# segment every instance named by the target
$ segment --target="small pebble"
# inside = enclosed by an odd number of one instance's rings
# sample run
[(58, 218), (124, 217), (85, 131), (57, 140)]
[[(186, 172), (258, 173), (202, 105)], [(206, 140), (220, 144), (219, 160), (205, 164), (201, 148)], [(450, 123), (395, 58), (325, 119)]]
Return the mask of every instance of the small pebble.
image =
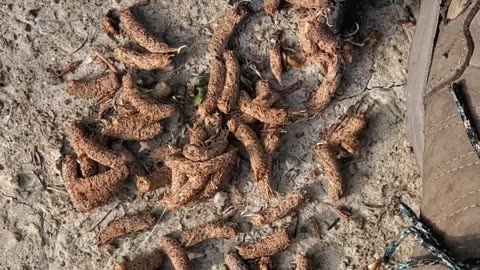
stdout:
[(217, 192), (214, 197), (213, 200), (214, 203), (217, 208), (221, 208), (220, 209), (225, 207), (227, 199), (228, 199), (228, 195), (224, 192)]

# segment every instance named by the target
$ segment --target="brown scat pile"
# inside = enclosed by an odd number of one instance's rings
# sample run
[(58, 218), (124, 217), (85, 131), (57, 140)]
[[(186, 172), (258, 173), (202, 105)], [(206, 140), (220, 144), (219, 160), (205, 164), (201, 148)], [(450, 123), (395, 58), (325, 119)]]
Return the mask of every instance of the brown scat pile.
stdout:
[(292, 5), (300, 8), (311, 9), (322, 11), (326, 10), (327, 8), (331, 8), (330, 0), (287, 0), (285, 1)]
[(305, 199), (305, 192), (301, 191), (296, 191), (289, 194), (282, 198), (273, 206), (268, 207), (257, 213), (252, 216), (251, 220), (254, 225), (259, 226), (270, 224), (280, 219), (285, 217), (294, 211)]
[(339, 122), (331, 127), (327, 133), (327, 137), (330, 143), (336, 146), (340, 146), (346, 151), (352, 154), (356, 153), (360, 146), (359, 138), (362, 132), (367, 126), (367, 118), (364, 114), (360, 114), (348, 114), (343, 117)]
[(341, 83), (343, 68), (338, 66), (339, 60), (337, 60), (333, 66), (328, 66), (327, 74), (325, 76), (323, 81), (319, 85), (311, 94), (310, 98), (307, 105), (308, 109), (313, 112), (320, 112), (324, 110), (331, 103), (334, 96)]
[[(170, 187), (171, 193), (176, 193), (186, 184), (190, 177), (185, 174), (174, 171), (172, 174), (171, 185)], [(196, 185), (189, 184), (189, 186), (187, 186), (187, 189), (183, 189), (183, 194), (193, 194), (186, 196), (181, 196), (184, 197), (191, 198), (198, 188), (195, 188)], [(207, 181), (207, 179), (205, 178), (201, 178), (197, 181)], [(195, 183), (197, 180), (191, 180), (192, 183)], [(173, 200), (177, 202), (178, 199)], [(182, 204), (178, 204), (179, 207)], [(202, 184), (201, 182), (200, 185)], [(174, 198), (176, 197), (171, 197)]]
[(125, 64), (125, 65), (133, 67), (140, 70), (160, 70), (169, 68), (172, 62), (171, 58), (172, 56), (171, 54), (149, 53), (143, 53), (124, 47), (117, 47), (114, 51), (114, 57)]
[[(115, 193), (121, 186), (127, 178), (129, 174), (129, 170), (125, 162), (119, 154), (99, 144), (87, 136), (79, 123), (71, 123), (68, 127), (68, 137), (76, 155), (67, 156), (63, 164), (62, 170), (65, 183), (65, 187), (71, 199), (75, 209), (86, 212), (98, 206), (105, 204)], [(83, 177), (78, 175), (78, 167), (77, 159), (81, 161)], [(99, 166), (109, 169), (95, 175), (94, 174)], [(99, 163), (94, 165), (91, 161)]]
[(193, 175), (207, 175), (211, 174), (217, 170), (225, 164), (232, 162), (236, 157), (236, 150), (233, 149), (223, 154), (206, 161), (198, 162), (192, 161), (180, 156), (176, 155), (168, 157), (165, 161), (165, 165), (171, 169), (172, 171), (176, 171), (182, 174)]
[[(161, 200), (162, 204), (168, 209), (173, 210), (177, 209), (193, 201), (207, 183), (209, 180), (210, 176), (200, 175), (195, 176), (187, 177), (187, 181), (184, 183), (179, 183), (177, 188), (175, 189), (172, 188), (172, 192), (166, 196)], [(173, 190), (177, 190), (174, 193)]]
[(124, 140), (141, 141), (152, 139), (163, 131), (161, 121), (172, 116), (176, 113), (176, 109), (173, 105), (165, 104), (158, 104), (141, 95), (135, 83), (135, 76), (131, 73), (127, 73), (123, 79), (123, 84), (122, 99), (130, 104), (136, 111), (117, 115), (112, 118), (102, 131), (104, 135), (115, 138)]
[(159, 246), (168, 257), (170, 260), (175, 270), (189, 270), (189, 259), (185, 250), (183, 249), (178, 241), (167, 236), (164, 236), (159, 239), (158, 244)]
[(115, 220), (108, 224), (100, 233), (97, 238), (97, 242), (98, 246), (103, 246), (111, 243), (116, 239), (127, 236), (129, 234), (136, 232), (145, 230), (151, 228), (154, 224), (155, 219), (153, 215), (149, 214), (137, 214), (139, 215), (127, 216), (123, 217)]
[(109, 98), (113, 97), (113, 96), (120, 87), (120, 82), (116, 74), (112, 72), (108, 72), (95, 79), (91, 80), (72, 80), (67, 83), (67, 92), (71, 95), (80, 98), (95, 98), (93, 99)]
[(247, 7), (241, 4), (237, 7), (229, 10), (217, 21), (217, 27), (216, 27), (208, 45), (208, 51), (210, 55), (210, 58), (221, 57), (225, 50), (227, 46), (231, 36), (235, 30), (238, 24), (245, 18), (248, 13)]
[(176, 48), (171, 48), (166, 44), (160, 41), (145, 29), (143, 25), (138, 21), (135, 15), (135, 6), (132, 6), (121, 11), (120, 16), (121, 28), (126, 35), (130, 37), (142, 47), (153, 53), (171, 53), (179, 50)]
[[(322, 82), (315, 91), (313, 91), (307, 105), (311, 112), (321, 112), (329, 105), (336, 91), (340, 84), (345, 60), (351, 58), (348, 52), (344, 50), (345, 46), (342, 40), (330, 30), (327, 23), (323, 17), (316, 14), (310, 14), (301, 20), (299, 28), (299, 38), (305, 55), (309, 61), (326, 71), (326, 76)], [(326, 8), (327, 16), (330, 9)]]
[(248, 270), (248, 268), (244, 261), (243, 261), (235, 251), (231, 251), (227, 253), (226, 253), (224, 257), (224, 261), (225, 265), (228, 269), (229, 270)]
[(274, 160), (278, 157), (278, 151), (282, 143), (282, 138), (281, 134), (282, 132), (280, 128), (268, 125), (264, 125), (263, 129), (262, 129), (260, 138), (262, 146), (265, 152), (267, 159), (267, 166), (272, 170)]
[(207, 133), (210, 138), (213, 136), (217, 135), (223, 127), (224, 123), (223, 122), (224, 117), (220, 114), (219, 113), (215, 113), (213, 114), (208, 116), (204, 119), (203, 120), (204, 127)]
[(175, 106), (168, 104), (156, 104), (142, 96), (139, 91), (136, 85), (135, 80), (135, 76), (131, 73), (127, 73), (123, 79), (123, 96), (140, 113), (145, 116), (151, 117), (151, 119), (155, 121), (159, 121), (170, 117), (174, 115), (176, 111)]
[(114, 270), (154, 270), (159, 269), (162, 265), (163, 259), (163, 255), (160, 250), (156, 249), (154, 251), (147, 254), (135, 257), (133, 260), (125, 262), (119, 263), (115, 263), (115, 267)]
[(270, 83), (266, 80), (259, 80), (256, 84), (255, 89), (256, 93), (256, 97), (254, 98), (253, 102), (259, 105), (260, 106), (268, 107), (269, 108), (279, 101), (281, 97), (279, 93), (275, 91)]
[(209, 135), (209, 134), (205, 126), (203, 119), (199, 121), (196, 121), (193, 125), (188, 127), (189, 131), (189, 144), (196, 145), (203, 145), (206, 140), (208, 139)]
[(324, 172), (329, 184), (328, 193), (328, 197), (334, 202), (336, 202), (342, 198), (344, 193), (344, 186), (343, 179), (339, 162), (336, 156), (332, 145), (325, 141), (321, 141), (315, 148), (315, 151), (318, 157), (319, 161), (323, 168)]
[(283, 65), (281, 47), (279, 42), (277, 42), (269, 47), (269, 53), (270, 65), (271, 71), (272, 73), (279, 84), (282, 85), (282, 81)]
[(296, 264), (295, 270), (313, 270), (313, 269), (310, 262), (307, 257), (301, 254), (299, 252), (296, 256), (295, 260), (295, 264)]
[(113, 9), (111, 9), (102, 17), (101, 22), (101, 27), (104, 32), (111, 38), (114, 38), (120, 34), (119, 22), (119, 18), (117, 17), (115, 13), (116, 11)]
[(267, 161), (264, 150), (254, 131), (247, 125), (236, 119), (232, 119), (227, 122), (227, 125), (231, 133), (245, 146), (246, 150), (249, 155), (250, 162), (253, 172), (255, 181), (260, 193), (267, 198), (271, 197), (273, 193), (271, 185), (271, 172), (268, 166)]
[(259, 270), (268, 270), (273, 269), (273, 261), (271, 257), (261, 257), (258, 262), (258, 266)]
[(112, 118), (109, 124), (108, 124), (103, 128), (102, 133), (103, 135), (123, 140), (132, 141), (143, 141), (152, 139), (163, 131), (163, 127), (160, 122), (156, 122), (150, 117), (138, 113), (134, 113), (130, 115), (119, 115)]
[[(244, 145), (249, 155), (255, 181), (260, 193), (274, 204), (252, 216), (252, 223), (258, 226), (270, 224), (292, 213), (306, 199), (303, 191), (294, 191), (279, 200), (274, 200), (271, 186), (272, 164), (282, 143), (281, 138), (282, 129), (295, 114), (288, 111), (279, 104), (280, 96), (266, 80), (258, 81), (255, 88), (256, 95), (253, 99), (244, 91), (239, 91), (241, 74), (238, 60), (232, 51), (225, 52), (231, 36), (239, 24), (248, 14), (246, 6), (241, 4), (227, 12), (220, 19), (208, 46), (210, 74), (206, 97), (199, 106), (190, 133), (189, 142), (182, 141), (179, 148), (161, 147), (152, 151), (150, 157), (160, 169), (149, 174), (132, 172), (128, 161), (119, 154), (93, 141), (80, 129), (73, 131), (70, 137), (77, 156), (68, 156), (64, 166), (66, 186), (76, 208), (87, 211), (108, 201), (130, 173), (134, 175), (138, 190), (143, 193), (165, 187), (170, 189), (162, 201), (166, 209), (178, 209), (191, 203), (208, 199), (215, 195), (229, 176), (236, 163), (237, 150), (229, 146), (229, 131)], [(286, 0), (292, 5), (302, 8), (313, 9), (307, 19), (302, 20), (300, 37), (303, 50), (308, 60), (326, 70), (325, 80), (312, 95), (308, 104), (310, 110), (321, 111), (329, 104), (340, 83), (344, 64), (352, 58), (340, 39), (331, 32), (323, 18), (329, 18), (330, 0)], [(104, 130), (104, 134), (117, 139), (139, 141), (152, 139), (163, 130), (161, 121), (172, 116), (176, 111), (175, 106), (157, 103), (146, 97), (153, 95), (161, 100), (171, 94), (171, 89), (164, 83), (154, 93), (143, 96), (137, 87), (134, 74), (129, 72), (123, 77), (123, 89), (119, 96), (118, 113), (109, 116), (111, 120)], [(144, 49), (137, 51), (124, 47), (118, 47), (114, 53), (116, 58), (128, 66), (142, 70), (160, 70), (169, 67), (174, 53), (179, 51), (158, 40), (144, 28), (135, 15), (135, 6), (121, 10), (118, 22), (115, 14), (109, 12), (102, 20), (102, 26), (108, 35), (117, 36), (120, 30)], [(328, 148), (316, 147), (325, 167), (337, 167), (338, 181), (341, 185), (341, 175), (333, 148), (342, 148), (351, 153), (358, 149), (359, 119), (349, 119), (331, 128), (327, 139)], [(238, 252), (243, 259), (259, 259), (258, 266), (263, 270), (272, 269), (271, 256), (287, 248), (290, 241), (286, 229), (282, 229), (254, 243), (237, 246)], [(236, 236), (235, 223), (212, 222), (184, 231), (181, 235), (181, 242), (186, 248), (211, 238), (232, 238)], [(162, 237), (159, 241), (159, 246), (170, 258), (175, 269), (188, 269), (188, 258), (180, 243), (170, 237)], [(282, 53), (280, 45), (276, 43), (269, 51), (271, 71), (277, 81), (282, 85), (282, 72), (289, 62), (288, 55)], [(122, 86), (115, 73), (116, 83), (110, 82), (112, 90), (106, 94), (102, 92), (99, 83), (103, 83), (108, 86), (108, 81), (90, 82), (77, 92), (84, 97), (110, 98)], [(156, 251), (150, 264), (149, 258), (135, 258), (132, 262), (117, 264), (118, 269), (155, 269), (161, 264), (161, 253)], [(133, 226), (109, 224), (100, 237), (107, 244)], [(230, 253), (225, 256), (225, 263), (230, 270), (248, 269), (236, 253)], [(272, 15), (278, 10), (280, 0), (265, 0), (264, 7), (266, 13)], [(329, 196), (341, 198), (343, 191), (337, 191), (330, 178)], [(290, 61), (293, 66), (302, 66), (296, 62)], [(225, 121), (228, 127), (225, 131)]]
[(216, 222), (211, 222), (189, 229), (182, 232), (180, 241), (184, 247), (190, 247), (209, 239), (234, 239), (237, 233), (236, 229), (238, 225), (230, 222), (218, 221)]
[(149, 153), (149, 158), (157, 162), (164, 162), (169, 158), (176, 155), (180, 154), (181, 150), (178, 148), (174, 147), (170, 145), (163, 145), (157, 148), (156, 148)]
[(238, 98), (239, 85), (240, 81), (240, 67), (239, 62), (233, 51), (227, 51), (222, 55), (225, 61), (226, 71), (226, 75), (224, 87), (219, 100), (218, 99), (217, 105), (218, 109), (225, 114), (229, 114), (236, 103)]
[(118, 164), (107, 171), (103, 173), (84, 178), (82, 178), (77, 175), (78, 167), (75, 155), (67, 156), (63, 164), (62, 173), (65, 183), (65, 188), (70, 197), (74, 208), (79, 211), (86, 212), (91, 210), (108, 202), (110, 199), (118, 190), (127, 178), (129, 174), (128, 167), (124, 164)]
[(269, 15), (274, 15), (278, 10), (281, 0), (264, 0), (264, 4), (263, 5), (265, 13)]
[(300, 69), (303, 67), (304, 61), (302, 56), (301, 56), (297, 53), (282, 52), (282, 59), (284, 67), (291, 67), (295, 69)]
[(83, 129), (82, 124), (75, 122), (73, 122), (68, 125), (67, 130), (68, 137), (71, 144), (75, 152), (79, 156), (83, 156), (85, 155), (89, 158), (105, 166), (110, 167), (115, 167), (119, 165), (124, 165), (125, 163), (121, 156), (114, 151), (107, 148), (99, 144), (91, 138), (89, 138)]
[(77, 162), (79, 165), (80, 170), (81, 174), (81, 177), (85, 177), (83, 178), (89, 177), (97, 173), (98, 169), (98, 165), (95, 161), (91, 159), (87, 156), (86, 155), (82, 155), (77, 158)]
[(223, 60), (216, 57), (212, 57), (209, 62), (209, 79), (206, 96), (204, 101), (200, 105), (197, 111), (197, 113), (201, 119), (203, 119), (212, 113), (216, 109), (217, 105), (217, 101), (221, 94), (225, 84), (226, 68)]
[[(179, 183), (176, 191), (171, 193), (162, 199), (162, 203), (169, 209), (176, 209), (189, 203), (196, 199), (205, 199), (211, 197), (218, 188), (221, 183), (229, 174), (231, 168), (236, 162), (237, 151), (233, 149), (223, 154), (206, 161), (200, 162), (195, 162), (179, 156), (171, 156), (165, 160), (165, 165), (172, 170), (172, 175), (178, 175), (180, 178), (183, 175), (187, 175), (188, 179), (185, 183)], [(210, 181), (214, 182), (212, 187), (208, 185)], [(174, 180), (172, 177), (172, 191), (173, 189)]]
[(226, 167), (221, 168), (215, 173), (211, 176), (210, 181), (206, 184), (204, 188), (199, 195), (199, 199), (201, 200), (205, 200), (213, 197), (218, 191), (221, 187), (222, 185), (231, 174), (232, 170), (236, 163), (236, 158), (229, 163), (224, 166)]
[(219, 155), (224, 152), (228, 145), (229, 144), (228, 139), (228, 131), (222, 129), (212, 140), (210, 144), (206, 146), (195, 144), (188, 144), (183, 147), (183, 155), (187, 158), (193, 161), (205, 161), (215, 157)]
[(272, 234), (253, 243), (237, 246), (236, 247), (241, 258), (246, 260), (250, 259), (254, 259), (262, 257), (272, 256), (286, 249), (290, 245), (290, 240), (286, 229), (280, 229), (280, 230)]
[(171, 184), (172, 178), (171, 171), (168, 167), (163, 167), (156, 171), (144, 176), (137, 176), (136, 183), (137, 190), (141, 193), (145, 193), (153, 191), (167, 186)]
[(289, 115), (287, 111), (283, 109), (274, 109), (270, 108), (254, 103), (248, 94), (244, 91), (240, 91), (238, 104), (240, 109), (243, 113), (260, 121), (260, 122), (276, 126), (282, 126), (286, 125), (289, 121)]

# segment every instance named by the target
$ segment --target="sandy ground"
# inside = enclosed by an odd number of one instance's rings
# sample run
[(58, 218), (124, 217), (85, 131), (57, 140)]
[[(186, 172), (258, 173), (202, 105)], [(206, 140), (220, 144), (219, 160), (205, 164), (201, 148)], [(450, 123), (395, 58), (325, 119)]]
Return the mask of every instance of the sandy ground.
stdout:
[[(0, 0), (0, 210), (0, 269), (111, 269), (114, 259), (129, 258), (153, 248), (159, 236), (224, 216), (232, 216), (222, 210), (229, 205), (220, 205), (210, 202), (174, 213), (167, 212), (153, 232), (136, 234), (121, 241), (113, 256), (95, 246), (97, 232), (117, 217), (142, 211), (163, 212), (157, 201), (159, 194), (137, 196), (131, 184), (127, 186), (107, 205), (85, 214), (74, 211), (64, 189), (59, 165), (68, 147), (64, 133), (65, 121), (75, 119), (95, 119), (98, 113), (91, 102), (72, 98), (65, 91), (65, 83), (54, 75), (54, 71), (75, 60), (85, 60), (72, 78), (82, 77), (99, 71), (102, 66), (92, 60), (96, 50), (107, 56), (117, 44), (100, 31), (99, 20), (108, 9), (129, 6), (133, 1)], [(379, 0), (362, 2), (358, 20), (361, 38), (375, 29), (383, 35), (376, 48), (356, 48), (353, 63), (346, 68), (344, 81), (334, 104), (318, 118), (298, 121), (286, 127), (286, 139), (275, 167), (275, 185), (280, 194), (307, 185), (313, 199), (296, 215), (283, 222), (292, 224), (294, 237), (288, 250), (275, 257), (276, 269), (292, 269), (295, 252), (307, 253), (313, 260), (316, 269), (357, 269), (381, 254), (387, 242), (407, 224), (398, 214), (396, 206), (400, 198), (418, 211), (421, 183), (405, 133), (405, 87), (409, 46), (414, 29), (404, 27), (397, 22), (408, 18), (407, 10), (417, 11), (416, 1), (399, 1)], [(228, 7), (227, 1), (157, 0), (141, 8), (145, 20), (153, 31), (173, 46), (188, 45), (187, 49), (175, 60), (176, 70), (151, 76), (170, 81), (179, 94), (190, 79), (206, 73), (206, 46), (216, 20)], [(347, 196), (342, 203), (352, 210), (352, 219), (340, 221), (328, 231), (327, 229), (338, 217), (324, 201), (326, 186), (321, 168), (315, 162), (311, 148), (322, 132), (351, 106), (362, 98), (369, 109), (369, 128), (362, 140), (364, 146), (358, 155), (344, 163), (343, 170), (347, 183)], [(286, 44), (294, 49), (299, 47), (295, 34), (299, 20), (292, 9), (283, 9), (274, 19), (260, 12), (262, 1), (254, 0), (251, 7), (256, 11), (239, 31), (230, 45), (242, 59), (242, 63), (252, 63), (269, 79), (266, 49), (274, 32), (282, 30)], [(239, 241), (250, 241), (268, 232), (271, 228), (253, 232), (245, 217), (263, 207), (255, 196), (250, 196), (252, 187), (248, 180), (248, 162), (242, 161), (235, 184), (246, 199), (241, 202), (241, 208), (232, 218), (240, 223), (242, 232), (236, 241), (208, 241), (188, 251), (194, 269), (222, 269), (223, 252)], [(302, 71), (287, 71), (284, 86), (275, 85), (291, 108), (304, 108), (307, 95), (321, 77), (315, 68), (308, 66)], [(406, 244), (397, 259), (405, 259), (411, 255), (413, 245)], [(151, 144), (158, 144), (172, 140), (171, 136), (164, 136)], [(172, 135), (179, 125), (173, 122), (169, 128)], [(253, 73), (244, 64), (245, 73)]]

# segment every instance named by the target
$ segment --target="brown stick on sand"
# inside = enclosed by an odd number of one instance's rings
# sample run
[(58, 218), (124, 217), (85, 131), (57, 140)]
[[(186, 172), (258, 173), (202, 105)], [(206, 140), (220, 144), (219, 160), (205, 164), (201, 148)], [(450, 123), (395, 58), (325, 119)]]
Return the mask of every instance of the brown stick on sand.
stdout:
[(283, 198), (281, 198), (279, 202), (275, 205), (267, 208), (253, 215), (251, 220), (254, 225), (259, 226), (273, 223), (275, 221), (288, 215), (292, 212), (304, 201), (305, 197), (305, 192), (301, 191), (297, 191), (289, 194)]
[(315, 146), (315, 151), (323, 168), (329, 184), (328, 192), (328, 196), (331, 200), (335, 202), (339, 200), (343, 197), (344, 191), (344, 187), (343, 180), (339, 163), (332, 147), (328, 142), (322, 141)]
[(134, 113), (130, 115), (120, 115), (113, 117), (109, 123), (105, 125), (102, 131), (103, 135), (118, 139), (130, 141), (143, 141), (152, 139), (163, 131), (163, 126), (158, 120), (148, 116), (138, 113)]
[(328, 0), (285, 0), (292, 5), (302, 8), (311, 9), (324, 10), (331, 7)]
[(224, 255), (224, 262), (228, 270), (248, 270), (248, 268), (244, 261), (242, 260), (236, 252), (232, 251), (229, 252)]
[(189, 270), (189, 259), (185, 251), (177, 241), (167, 236), (162, 236), (158, 242), (159, 246), (163, 251), (170, 259), (175, 270)]
[(328, 141), (337, 146), (340, 146), (353, 155), (360, 147), (359, 137), (361, 133), (365, 128), (367, 124), (367, 117), (363, 114), (348, 114), (339, 121), (339, 122), (331, 127), (327, 133)]
[(273, 193), (271, 185), (271, 172), (269, 167), (267, 163), (267, 159), (263, 148), (260, 142), (252, 129), (245, 124), (240, 121), (235, 119), (230, 119), (227, 123), (228, 128), (232, 133), (245, 147), (249, 155), (250, 163), (253, 171), (254, 177), (256, 183), (260, 193), (266, 197), (269, 198)]
[(238, 104), (240, 111), (241, 111), (249, 116), (259, 120), (260, 122), (276, 126), (283, 126), (287, 124), (289, 120), (289, 116), (287, 111), (283, 109), (274, 109), (258, 105), (252, 101), (252, 100), (245, 91), (240, 91), (239, 97)]
[(171, 156), (165, 160), (165, 165), (172, 169), (172, 172), (176, 171), (180, 173), (191, 175), (209, 175), (216, 172), (218, 168), (230, 163), (232, 159), (236, 158), (236, 150), (232, 150), (206, 161), (195, 162), (179, 156)]
[(149, 213), (147, 214), (142, 214), (130, 216), (126, 216), (115, 220), (108, 224), (100, 233), (97, 238), (97, 243), (100, 247), (110, 243), (116, 239), (127, 236), (129, 234), (151, 228), (154, 224), (154, 216)]
[(179, 51), (177, 48), (170, 48), (166, 43), (160, 42), (157, 38), (147, 31), (144, 27), (138, 20), (135, 15), (135, 6), (132, 6), (121, 11), (120, 14), (121, 29), (141, 46), (153, 53), (170, 53)]
[(253, 100), (253, 102), (259, 106), (263, 106), (264, 107), (269, 108), (279, 101), (281, 97), (280, 95), (272, 86), (267, 80), (259, 80), (256, 84), (255, 88), (256, 96)]
[(236, 235), (236, 230), (237, 224), (233, 223), (221, 221), (211, 222), (183, 231), (181, 235), (180, 242), (186, 247), (190, 247), (209, 239), (233, 239)]
[(133, 260), (127, 262), (119, 263), (115, 263), (115, 267), (114, 270), (155, 270), (159, 268), (162, 264), (163, 260), (163, 255), (159, 249), (155, 249), (155, 250), (147, 254), (135, 257)]
[(279, 43), (275, 43), (277, 44), (273, 44), (269, 49), (269, 52), (270, 66), (272, 73), (279, 84), (282, 85), (282, 81), (283, 65), (282, 57), (281, 48)]
[(226, 69), (226, 76), (225, 85), (219, 100), (218, 99), (217, 105), (220, 111), (228, 115), (236, 104), (238, 97), (240, 78), (240, 66), (238, 60), (233, 51), (226, 51), (223, 55), (225, 61)]
[(205, 186), (199, 195), (199, 199), (202, 200), (208, 199), (214, 196), (221, 187), (223, 182), (225, 182), (228, 177), (232, 174), (232, 169), (236, 163), (236, 158), (231, 160), (231, 162), (224, 167), (223, 168), (219, 168), (219, 170), (211, 176), (210, 180)]
[(323, 80), (317, 88), (312, 92), (309, 100), (307, 105), (309, 110), (312, 112), (321, 112), (326, 109), (331, 102), (335, 95), (335, 94), (341, 83), (343, 69), (341, 65), (337, 59), (332, 66), (327, 67), (327, 73)]
[(169, 68), (172, 62), (171, 57), (172, 55), (167, 54), (151, 53), (142, 53), (128, 48), (122, 47), (117, 47), (114, 51), (115, 58), (127, 65), (142, 70), (160, 70), (164, 69)]
[(189, 177), (183, 186), (179, 187), (175, 192), (171, 192), (161, 200), (162, 203), (167, 209), (174, 210), (179, 208), (194, 200), (196, 197), (207, 183), (211, 177), (208, 175), (194, 175), (196, 176)]
[(68, 137), (74, 149), (76, 154), (80, 156), (86, 155), (91, 159), (105, 166), (110, 167), (115, 167), (116, 165), (123, 164), (124, 162), (120, 155), (114, 151), (107, 148), (88, 137), (81, 124), (77, 122), (73, 122), (68, 125), (67, 130)]
[(175, 106), (168, 104), (157, 104), (146, 98), (141, 95), (136, 85), (134, 73), (127, 73), (123, 79), (123, 97), (130, 102), (133, 107), (138, 110), (138, 112), (145, 116), (149, 117), (153, 120), (159, 121), (170, 117), (174, 115), (176, 111)]
[(285, 250), (289, 246), (290, 242), (288, 234), (286, 229), (281, 229), (281, 230), (270, 235), (253, 243), (240, 246), (235, 246), (241, 258), (245, 259), (245, 260), (258, 258), (272, 256), (279, 252)]
[(116, 74), (112, 72), (108, 72), (95, 79), (91, 80), (83, 80), (85, 79), (78, 80), (74, 80), (67, 82), (67, 92), (71, 95), (80, 98), (93, 98), (98, 99), (108, 97), (112, 97), (115, 93), (120, 87), (120, 82)]
[(198, 109), (197, 113), (201, 119), (205, 118), (213, 112), (216, 108), (218, 99), (220, 96), (225, 84), (225, 78), (226, 74), (225, 65), (222, 60), (214, 56), (209, 63), (209, 79), (206, 96), (204, 100), (200, 105)]
[(212, 58), (216, 57), (220, 57), (224, 52), (227, 46), (231, 36), (238, 24), (245, 18), (248, 13), (247, 9), (245, 5), (239, 5), (238, 7), (228, 10), (217, 22), (218, 25), (215, 29), (208, 46), (208, 52)]

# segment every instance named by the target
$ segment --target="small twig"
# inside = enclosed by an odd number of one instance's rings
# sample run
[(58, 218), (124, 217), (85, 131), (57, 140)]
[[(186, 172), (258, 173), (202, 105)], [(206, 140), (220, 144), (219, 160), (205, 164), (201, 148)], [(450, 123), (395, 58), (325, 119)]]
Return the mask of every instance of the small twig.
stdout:
[(248, 68), (249, 68), (261, 79), (263, 79), (263, 77), (258, 69), (254, 63), (247, 60), (246, 64)]
[(81, 65), (82, 61), (83, 60), (80, 60), (72, 62), (69, 64), (64, 68), (56, 71), (56, 75), (59, 77), (62, 77), (69, 73), (72, 73)]
[(133, 253), (137, 253), (140, 249), (150, 238), (156, 230), (165, 213), (167, 209), (165, 208), (164, 208), (162, 213), (158, 219), (155, 225), (151, 231), (147, 236), (143, 242), (137, 247)]
[(112, 64), (98, 52), (96, 50), (95, 52), (96, 56), (100, 58), (102, 61), (103, 62), (107, 65), (110, 70), (116, 74), (118, 74), (119, 73), (115, 66), (112, 65), (114, 64)]
[(89, 230), (88, 228), (88, 232), (89, 232), (95, 229), (99, 224), (105, 220), (105, 219), (113, 210), (114, 209), (120, 204), (118, 203), (108, 211), (107, 212), (104, 216), (97, 221)]
[(79, 51), (87, 42), (89, 38), (89, 34), (88, 33), (85, 39), (79, 46), (80, 47), (78, 47), (68, 54), (71, 55)]
[(68, 193), (65, 191), (53, 186), (46, 186), (46, 190), (50, 190), (58, 192), (68, 196)]
[(329, 225), (327, 229), (328, 231), (332, 229), (340, 222), (340, 218), (338, 218), (330, 225)]

